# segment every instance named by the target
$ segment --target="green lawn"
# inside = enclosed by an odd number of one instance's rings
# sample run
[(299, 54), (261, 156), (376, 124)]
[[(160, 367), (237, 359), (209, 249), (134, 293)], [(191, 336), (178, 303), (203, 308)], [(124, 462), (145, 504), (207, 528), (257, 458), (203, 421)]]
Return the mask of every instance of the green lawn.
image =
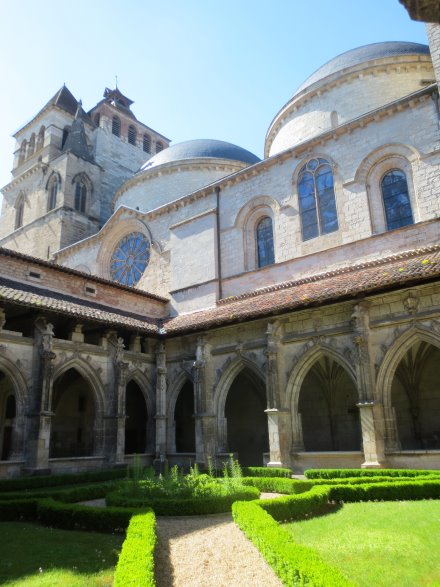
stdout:
[(124, 539), (124, 535), (113, 535), (98, 533), (60, 530), (47, 528), (36, 524), (19, 522), (1, 522), (0, 527), (0, 583), (10, 586), (48, 586), (61, 585), (65, 587), (82, 586), (112, 586), (114, 568)]
[(326, 561), (339, 568), (348, 578), (365, 587), (402, 587), (431, 586), (440, 582), (440, 501), (421, 501), (362, 503), (347, 504), (334, 513), (308, 520), (286, 524), (296, 542), (310, 546), (317, 550)]

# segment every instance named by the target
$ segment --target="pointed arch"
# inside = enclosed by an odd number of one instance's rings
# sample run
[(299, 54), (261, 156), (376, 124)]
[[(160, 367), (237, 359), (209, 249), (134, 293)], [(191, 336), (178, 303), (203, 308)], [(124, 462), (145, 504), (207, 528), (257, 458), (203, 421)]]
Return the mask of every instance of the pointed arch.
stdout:
[(45, 127), (43, 124), (40, 128), (37, 139), (37, 143), (36, 146), (37, 150), (39, 150), (44, 147), (45, 133)]
[(377, 379), (377, 387), (380, 399), (386, 408), (392, 408), (391, 395), (391, 388), (395, 372), (400, 362), (413, 345), (421, 342), (425, 342), (439, 349), (440, 349), (440, 336), (429, 330), (421, 326), (411, 326), (408, 330), (399, 336), (390, 347), (385, 355), (379, 368)]
[(133, 380), (139, 387), (142, 393), (146, 403), (147, 409), (148, 414), (153, 416), (155, 412), (155, 397), (153, 387), (148, 377), (139, 369), (134, 369), (129, 372), (127, 378), (127, 385)]
[(0, 355), (0, 371), (4, 372), (12, 382), (16, 399), (17, 414), (23, 413), (25, 406), (25, 402), (28, 395), (28, 385), (25, 377), (16, 365), (8, 358)]
[(305, 378), (315, 363), (321, 358), (326, 356), (332, 359), (345, 369), (348, 374), (357, 388), (356, 374), (354, 368), (343, 356), (328, 345), (318, 344), (306, 351), (292, 369), (288, 377), (286, 394), (287, 398), (287, 404), (293, 413), (298, 413), (298, 403), (300, 391)]
[(53, 210), (57, 205), (57, 199), (60, 187), (61, 187), (61, 175), (57, 172), (53, 172), (49, 177), (46, 184), (47, 198), (47, 211)]
[(82, 358), (72, 358), (72, 359), (55, 368), (53, 379), (54, 382), (70, 369), (76, 370), (83, 378), (87, 380), (90, 385), (90, 387), (95, 399), (97, 408), (97, 414), (103, 415), (106, 407), (104, 386), (99, 376), (90, 364)]
[(263, 382), (265, 382), (265, 373), (259, 366), (259, 365), (246, 357), (240, 357), (227, 364), (214, 390), (214, 411), (217, 417), (224, 417), (226, 401), (228, 392), (234, 380), (240, 372), (246, 369)]
[(15, 215), (15, 230), (16, 230), (23, 226), (24, 220), (24, 210), (26, 198), (24, 192), (20, 192), (17, 198), (15, 205), (16, 212)]
[[(186, 371), (182, 370), (178, 374), (171, 386), (171, 390), (167, 405), (167, 447), (170, 452), (195, 452), (195, 421), (190, 422), (190, 416), (189, 411), (194, 412), (194, 407), (195, 403), (193, 377)], [(183, 413), (175, 414), (179, 405), (179, 399), (183, 401), (181, 405)], [(186, 393), (186, 399), (181, 397), (181, 393)], [(192, 396), (189, 395), (192, 389)], [(185, 450), (182, 450), (182, 445)]]
[(86, 173), (82, 172), (73, 177), (72, 181), (73, 189), (73, 205), (74, 209), (82, 213), (86, 213), (88, 209), (90, 201), (93, 191), (93, 185), (90, 179)]

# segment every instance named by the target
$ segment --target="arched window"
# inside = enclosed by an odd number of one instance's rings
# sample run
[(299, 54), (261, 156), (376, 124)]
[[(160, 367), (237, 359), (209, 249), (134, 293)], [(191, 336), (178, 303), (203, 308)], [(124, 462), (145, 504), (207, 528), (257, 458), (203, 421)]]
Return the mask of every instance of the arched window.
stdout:
[(164, 147), (163, 146), (162, 142), (158, 141), (157, 143), (156, 141), (156, 153), (158, 153), (163, 150)]
[(58, 177), (54, 174), (49, 181), (47, 189), (48, 191), (48, 204), (47, 211), (53, 210), (56, 206), (57, 202), (58, 184)]
[(19, 160), (19, 164), (23, 163), (25, 161), (26, 157), (27, 145), (27, 141), (25, 140), (23, 140), (20, 147)]
[(257, 251), (258, 267), (260, 268), (275, 263), (274, 254), (273, 229), (271, 217), (266, 216), (259, 221), (256, 227), (256, 237)]
[(115, 116), (113, 116), (112, 123), (112, 134), (119, 137), (120, 135), (121, 125), (119, 117)]
[(31, 136), (28, 147), (28, 157), (32, 156), (34, 154), (35, 148), (35, 134), (34, 132)]
[(338, 222), (335, 199), (333, 176), (332, 169), (327, 161), (319, 158), (310, 160), (301, 169), (298, 178), (298, 183), (299, 203), (301, 218), (303, 239), (308, 240), (316, 237), (320, 235), (332, 232), (338, 230)]
[(87, 187), (86, 183), (83, 178), (79, 178), (75, 183), (74, 192), (74, 206), (76, 210), (83, 213), (86, 211), (87, 193)]
[(151, 139), (149, 135), (148, 134), (144, 134), (143, 139), (143, 151), (149, 153), (151, 153)]
[(101, 126), (100, 125), (100, 115), (101, 114), (97, 113), (94, 118), (94, 122), (97, 127)]
[(64, 126), (62, 137), (62, 141), (61, 148), (63, 149), (70, 131), (70, 127), (66, 126), (65, 128)]
[(42, 126), (39, 131), (37, 141), (37, 150), (40, 150), (44, 145), (45, 132), (45, 128), (46, 127)]
[(17, 203), (16, 208), (15, 225), (15, 229), (16, 229), (20, 228), (23, 224), (24, 208), (24, 200), (23, 196), (20, 196)]
[(381, 181), (381, 189), (386, 219), (387, 230), (391, 230), (412, 224), (414, 223), (409, 196), (406, 176), (404, 172), (398, 169), (393, 169), (385, 174)]
[(129, 144), (136, 145), (136, 138), (137, 134), (136, 129), (133, 125), (130, 125), (128, 129), (128, 140)]

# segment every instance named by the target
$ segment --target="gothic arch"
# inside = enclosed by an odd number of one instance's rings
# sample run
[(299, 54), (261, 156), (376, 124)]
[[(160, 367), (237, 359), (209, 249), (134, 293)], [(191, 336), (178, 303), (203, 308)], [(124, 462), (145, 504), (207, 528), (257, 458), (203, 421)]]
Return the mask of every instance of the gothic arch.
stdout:
[(84, 360), (80, 358), (74, 358), (69, 360), (56, 368), (54, 373), (53, 380), (54, 382), (66, 372), (70, 369), (74, 369), (85, 379), (89, 382), (91, 390), (96, 401), (96, 413), (98, 417), (102, 417), (104, 415), (105, 407), (105, 394), (104, 387), (100, 378), (93, 368)]
[(47, 191), (50, 185), (54, 179), (55, 177), (58, 184), (59, 189), (61, 187), (62, 179), (60, 173), (56, 171), (52, 171), (49, 176), (47, 180), (45, 188), (46, 190)]
[(169, 389), (166, 411), (168, 421), (171, 422), (173, 419), (177, 400), (180, 392), (186, 382), (193, 383), (193, 379), (187, 371), (181, 370), (176, 376), (172, 382), (169, 386), (168, 391)]
[(75, 371), (89, 383), (91, 393), (94, 399), (95, 403), (94, 443), (94, 455), (101, 455), (104, 447), (104, 418), (106, 405), (105, 404), (105, 392), (104, 387), (100, 378), (93, 368), (84, 360), (80, 358), (73, 358), (55, 368), (53, 379), (54, 383), (65, 373), (71, 369)]
[(356, 375), (354, 369), (340, 353), (327, 345), (321, 344), (314, 346), (304, 353), (296, 364), (292, 369), (289, 375), (287, 383), (287, 406), (289, 406), (292, 414), (298, 413), (298, 403), (300, 391), (305, 378), (312, 367), (321, 357), (326, 356), (332, 359), (343, 367), (353, 381), (354, 385), (357, 387)]
[(377, 379), (377, 390), (384, 406), (389, 409), (392, 407), (391, 398), (391, 388), (394, 375), (399, 364), (405, 355), (414, 344), (418, 342), (426, 342), (440, 349), (440, 336), (425, 328), (420, 326), (413, 326), (396, 339), (388, 350), (379, 368)]
[(0, 356), (0, 371), (3, 371), (10, 379), (13, 385), (16, 398), (17, 414), (21, 414), (24, 412), (25, 404), (28, 394), (28, 386), (24, 376), (16, 365), (9, 359), (3, 356)]
[(214, 391), (214, 411), (217, 417), (224, 417), (227, 396), (232, 383), (237, 376), (242, 370), (247, 369), (264, 382), (265, 380), (265, 375), (262, 369), (253, 361), (245, 357), (240, 357), (226, 364)]
[(140, 389), (145, 400), (147, 412), (151, 418), (154, 415), (155, 411), (155, 406), (154, 395), (151, 384), (147, 376), (143, 372), (138, 369), (135, 369), (130, 371), (127, 377), (127, 386), (132, 380), (136, 383)]

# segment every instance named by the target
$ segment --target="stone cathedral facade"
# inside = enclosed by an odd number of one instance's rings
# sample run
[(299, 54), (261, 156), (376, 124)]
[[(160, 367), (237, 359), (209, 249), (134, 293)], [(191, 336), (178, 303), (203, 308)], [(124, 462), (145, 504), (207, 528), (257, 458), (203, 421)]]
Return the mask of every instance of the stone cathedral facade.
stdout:
[(127, 464), (137, 453), (147, 464), (164, 457), (171, 463), (206, 462), (209, 455), (220, 460), (233, 451), (244, 465), (289, 466), (299, 472), (308, 467), (440, 467), (440, 114), (438, 84), (440, 77), (440, 34), (438, 26), (429, 26), (430, 46), (404, 42), (377, 43), (355, 49), (328, 61), (301, 85), (273, 119), (266, 134), (263, 160), (234, 144), (202, 138), (170, 146), (170, 140), (135, 118), (131, 101), (118, 89), (106, 89), (102, 100), (87, 113), (65, 85), (16, 135), (12, 181), (3, 188), (3, 208), (0, 223), (0, 475), (94, 469)]

